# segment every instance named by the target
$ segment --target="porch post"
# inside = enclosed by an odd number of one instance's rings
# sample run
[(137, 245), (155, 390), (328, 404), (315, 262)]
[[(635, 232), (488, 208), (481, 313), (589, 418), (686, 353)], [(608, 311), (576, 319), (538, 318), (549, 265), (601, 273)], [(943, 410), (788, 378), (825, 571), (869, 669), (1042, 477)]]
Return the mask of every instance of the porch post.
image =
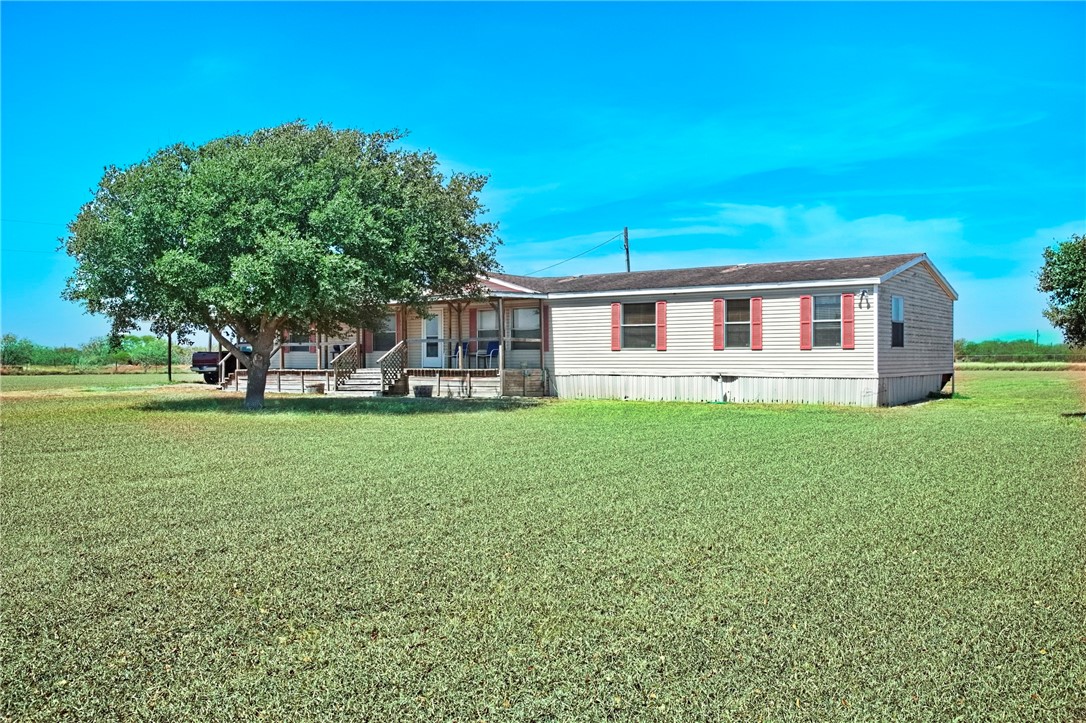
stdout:
[(407, 310), (406, 306), (402, 306), (398, 311), (401, 319), (401, 327), (402, 339), (397, 339), (397, 343), (404, 340), (405, 344), (404, 350), (406, 359), (405, 363), (405, 367), (410, 367), (410, 346), (407, 342), (408, 336), (408, 325)]
[(465, 305), (459, 303), (455, 305), (457, 324), (457, 360), (459, 369), (465, 369), (465, 353), (463, 338), (463, 321), (462, 316)]
[(500, 342), (499, 347), (499, 368), (500, 376), (504, 378), (505, 363), (506, 339), (504, 305), (504, 301), (503, 297), (498, 297), (498, 322), (499, 338)]
[(542, 370), (545, 366), (545, 354), (544, 350), (545, 346), (544, 331), (547, 325), (544, 322), (544, 303), (542, 297), (539, 301), (540, 347), (540, 369)]
[[(448, 313), (447, 317), (447, 338), (453, 338), (453, 329), (452, 331), (454, 308), (452, 301), (447, 301), (446, 305)], [(447, 357), (449, 353), (457, 348), (456, 346), (450, 347), (446, 346), (443, 352), (443, 357)], [(442, 331), (443, 336), (446, 335), (446, 330)], [(444, 363), (445, 359), (443, 359), (443, 367)], [(458, 344), (458, 339), (455, 343)]]

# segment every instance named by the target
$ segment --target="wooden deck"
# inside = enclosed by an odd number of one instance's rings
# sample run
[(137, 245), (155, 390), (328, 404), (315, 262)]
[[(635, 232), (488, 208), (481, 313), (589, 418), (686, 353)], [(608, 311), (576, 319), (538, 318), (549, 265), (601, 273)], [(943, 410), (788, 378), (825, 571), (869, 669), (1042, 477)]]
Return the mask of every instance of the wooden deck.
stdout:
[[(503, 396), (524, 396), (541, 397), (547, 394), (544, 370), (537, 368), (506, 370), (493, 369), (409, 368), (396, 386), (382, 393), (378, 368), (359, 369), (339, 389), (335, 389), (335, 372), (331, 369), (271, 369), (268, 373), (266, 392), (294, 394), (314, 393), (373, 396), (393, 395), (441, 398), (493, 398)], [(243, 368), (229, 377), (221, 386), (224, 391), (245, 392), (247, 385), (246, 372)], [(316, 385), (323, 385), (323, 392), (316, 392)]]

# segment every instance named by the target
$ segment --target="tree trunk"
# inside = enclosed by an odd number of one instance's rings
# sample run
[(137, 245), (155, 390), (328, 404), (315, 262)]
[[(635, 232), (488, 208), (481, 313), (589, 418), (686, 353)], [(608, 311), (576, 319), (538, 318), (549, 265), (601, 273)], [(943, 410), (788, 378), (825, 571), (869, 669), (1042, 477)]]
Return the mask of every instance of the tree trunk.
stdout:
[(262, 349), (258, 350), (254, 344), (247, 373), (247, 384), (244, 408), (248, 410), (258, 410), (263, 408), (268, 369), (270, 365), (270, 349)]

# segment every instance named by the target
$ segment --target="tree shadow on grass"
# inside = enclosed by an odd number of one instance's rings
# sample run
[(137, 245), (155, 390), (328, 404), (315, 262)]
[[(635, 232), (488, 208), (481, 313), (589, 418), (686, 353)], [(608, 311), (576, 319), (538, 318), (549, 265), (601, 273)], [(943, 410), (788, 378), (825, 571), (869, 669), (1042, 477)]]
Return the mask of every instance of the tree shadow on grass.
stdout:
[(439, 399), (371, 397), (355, 398), (311, 396), (306, 397), (266, 399), (263, 410), (251, 412), (244, 409), (240, 398), (207, 397), (180, 399), (159, 399), (146, 401), (134, 406), (138, 410), (152, 412), (190, 412), (232, 414), (278, 414), (282, 413), (324, 415), (403, 415), (514, 411), (536, 407), (545, 404), (545, 400), (525, 398), (491, 399)]

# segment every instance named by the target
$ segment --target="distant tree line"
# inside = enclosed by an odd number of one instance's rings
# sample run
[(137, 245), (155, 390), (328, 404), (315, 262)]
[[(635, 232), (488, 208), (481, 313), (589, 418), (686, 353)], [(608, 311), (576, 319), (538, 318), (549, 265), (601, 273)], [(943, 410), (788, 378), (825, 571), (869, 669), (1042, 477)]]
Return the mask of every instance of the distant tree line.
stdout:
[[(106, 336), (94, 338), (77, 348), (68, 346), (50, 347), (10, 334), (4, 334), (0, 340), (0, 364), (7, 366), (89, 369), (125, 365), (138, 365), (145, 371), (152, 367), (167, 365), (167, 340), (151, 335), (127, 335), (121, 338), (119, 346), (111, 347)], [(188, 367), (194, 348), (174, 345), (173, 362), (176, 367)]]
[(1067, 362), (1086, 362), (1086, 349), (1072, 348), (1066, 344), (1039, 344), (1032, 340), (1027, 339), (1007, 341), (991, 340), (976, 342), (959, 339), (954, 344), (956, 361), (983, 362), (1035, 362), (1044, 361)]

